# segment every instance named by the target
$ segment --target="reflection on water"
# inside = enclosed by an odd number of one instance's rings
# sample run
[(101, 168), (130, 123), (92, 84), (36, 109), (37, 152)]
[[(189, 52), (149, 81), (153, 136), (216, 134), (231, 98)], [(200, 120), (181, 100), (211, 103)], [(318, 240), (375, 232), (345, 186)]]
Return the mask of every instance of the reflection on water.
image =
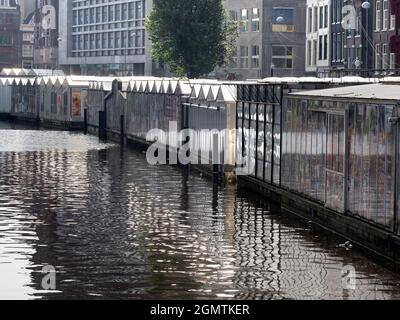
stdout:
[[(144, 153), (126, 149), (122, 151), (116, 145), (99, 143), (95, 137), (59, 132), (12, 130), (0, 130), (0, 298), (94, 298), (161, 298), (308, 299), (313, 298), (336, 299), (388, 299), (400, 297), (399, 276), (377, 265), (354, 250), (347, 251), (337, 246), (344, 240), (312, 229), (248, 192), (231, 187), (219, 188), (196, 173), (170, 166), (153, 167), (146, 164)], [(57, 273), (57, 291), (42, 291), (42, 267), (47, 264), (55, 266)], [(357, 273), (356, 291), (347, 289), (342, 286), (341, 272), (344, 265), (353, 265)]]

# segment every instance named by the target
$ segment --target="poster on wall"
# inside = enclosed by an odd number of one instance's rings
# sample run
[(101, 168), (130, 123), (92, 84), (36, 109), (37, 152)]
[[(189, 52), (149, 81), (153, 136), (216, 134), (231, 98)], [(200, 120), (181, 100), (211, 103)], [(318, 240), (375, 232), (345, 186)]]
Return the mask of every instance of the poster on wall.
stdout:
[(80, 116), (81, 114), (81, 93), (79, 92), (72, 92), (72, 116)]
[(83, 107), (84, 109), (88, 109), (88, 104), (89, 106), (88, 99), (88, 92), (86, 90), (82, 90), (81, 95), (81, 99), (83, 103)]

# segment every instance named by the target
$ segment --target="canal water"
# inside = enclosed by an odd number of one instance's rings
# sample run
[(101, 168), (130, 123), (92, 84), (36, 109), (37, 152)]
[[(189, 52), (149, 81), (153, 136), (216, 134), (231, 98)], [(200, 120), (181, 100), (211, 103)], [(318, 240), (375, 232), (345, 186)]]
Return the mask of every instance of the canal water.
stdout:
[[(289, 214), (281, 213), (278, 208), (248, 191), (231, 187), (218, 187), (199, 173), (172, 166), (152, 166), (147, 164), (144, 153), (109, 143), (100, 143), (96, 137), (59, 131), (33, 130), (0, 122), (0, 299), (139, 299), (143, 298), (178, 299), (400, 299), (400, 276), (377, 264), (353, 248), (342, 247), (344, 240), (329, 233), (317, 230)], [(55, 291), (42, 286), (44, 277), (53, 274), (41, 273), (45, 266), (55, 267)]]

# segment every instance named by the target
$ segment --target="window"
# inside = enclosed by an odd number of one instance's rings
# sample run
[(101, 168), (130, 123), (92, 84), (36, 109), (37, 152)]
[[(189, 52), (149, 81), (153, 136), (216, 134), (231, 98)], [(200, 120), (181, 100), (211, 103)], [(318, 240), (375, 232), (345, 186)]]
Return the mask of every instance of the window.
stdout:
[(396, 62), (395, 64), (396, 58), (396, 54), (394, 53), (390, 53), (390, 67), (389, 65), (390, 70), (392, 70), (396, 69)]
[(344, 59), (344, 44), (343, 46), (344, 33), (338, 33), (338, 59), (339, 61), (343, 61)]
[(246, 9), (242, 9), (241, 12), (240, 30), (242, 32), (247, 32), (248, 30), (248, 10)]
[(317, 54), (318, 49), (317, 40), (313, 40), (313, 52), (312, 61), (313, 65), (316, 65), (317, 56), (318, 52)]
[(318, 59), (321, 60), (323, 59), (323, 36), (319, 36), (319, 46), (318, 55)]
[(259, 9), (257, 8), (253, 8), (252, 11), (252, 31), (259, 31), (260, 29), (260, 20)]
[(312, 44), (311, 40), (308, 40), (307, 43), (307, 65), (310, 66), (311, 66), (312, 60)]
[(389, 27), (389, 13), (388, 0), (383, 0), (383, 26), (382, 30), (387, 30)]
[(25, 57), (33, 57), (33, 45), (23, 45), (22, 48), (22, 56)]
[(326, 60), (328, 59), (328, 37), (326, 34), (324, 37), (324, 48), (323, 59)]
[(293, 32), (294, 30), (294, 24), (293, 19), (294, 13), (294, 9), (290, 8), (273, 8), (272, 15), (272, 31), (275, 32)]
[(23, 41), (29, 42), (33, 41), (33, 34), (29, 33), (23, 33)]
[(383, 44), (382, 47), (382, 69), (387, 69), (389, 65), (388, 66), (389, 61), (388, 44)]
[(5, 34), (0, 34), (0, 46), (8, 46), (12, 44), (12, 40), (11, 35), (10, 33), (3, 33)]
[(325, 16), (324, 23), (324, 28), (327, 28), (328, 26), (329, 13), (328, 12), (328, 5), (325, 5), (324, 8), (324, 18)]
[(392, 14), (390, 17), (390, 30), (395, 30), (396, 28), (396, 15)]
[(376, 44), (375, 57), (375, 69), (379, 70), (382, 69), (382, 65), (381, 62), (382, 64), (381, 53), (381, 48), (380, 44)]
[(229, 13), (230, 20), (235, 21), (237, 21), (238, 17), (237, 16), (237, 12), (234, 10), (230, 10)]
[(248, 68), (248, 47), (246, 46), (241, 46), (240, 49), (240, 68)]
[(337, 35), (335, 32), (333, 35), (332, 48), (333, 46), (332, 51), (332, 61), (336, 61), (337, 59)]
[(361, 8), (358, 8), (357, 11), (357, 16), (355, 22), (355, 31), (354, 29), (355, 35), (360, 35), (361, 26), (361, 22), (362, 16), (361, 18), (362, 13)]
[(313, 9), (314, 13), (313, 24), (313, 28), (314, 32), (317, 32), (318, 30), (318, 14), (317, 7), (314, 7)]
[(319, 7), (319, 28), (322, 29), (324, 25), (324, 14), (323, 7)]
[(310, 8), (312, 7), (308, 8), (308, 32), (311, 33), (312, 31), (312, 15), (313, 17), (312, 12), (312, 8)]
[(355, 47), (355, 60), (360, 60), (361, 62), (361, 47), (357, 47), (356, 49)]
[(376, 22), (375, 29), (376, 31), (380, 31), (381, 29), (382, 20), (381, 19), (381, 0), (377, 0), (375, 6), (376, 13), (375, 14), (376, 19), (375, 22)]
[(329, 170), (337, 172), (344, 172), (344, 141), (345, 137), (344, 132), (344, 115), (328, 114), (327, 117), (327, 149), (326, 166)]
[(259, 46), (252, 46), (251, 53), (252, 54), (251, 59), (251, 67), (254, 68), (259, 68)]
[(292, 47), (282, 46), (272, 46), (272, 62), (275, 66), (276, 68), (287, 69), (292, 69), (293, 67), (293, 49)]

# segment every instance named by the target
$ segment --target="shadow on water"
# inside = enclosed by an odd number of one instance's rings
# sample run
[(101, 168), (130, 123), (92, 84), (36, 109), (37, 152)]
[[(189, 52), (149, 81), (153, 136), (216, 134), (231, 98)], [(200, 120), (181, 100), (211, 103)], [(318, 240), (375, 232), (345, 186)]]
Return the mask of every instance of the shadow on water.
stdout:
[[(379, 266), (355, 250), (347, 250), (338, 246), (343, 240), (329, 233), (314, 229), (291, 215), (281, 213), (278, 207), (245, 190), (229, 186), (221, 187), (204, 178), (197, 172), (174, 166), (151, 166), (146, 162), (144, 153), (130, 149), (121, 150), (117, 145), (103, 144), (93, 137), (62, 132), (6, 130), (0, 129), (3, 138), (0, 144), (0, 272), (6, 280), (0, 288), (0, 297), (61, 299), (98, 298), (150, 298), (173, 299), (183, 298), (208, 299), (309, 299), (313, 298), (334, 299), (391, 299), (400, 297), (400, 276)], [(41, 286), (42, 268), (48, 263), (57, 269), (57, 291), (44, 291)], [(346, 287), (342, 280), (342, 267), (352, 265), (356, 272), (356, 286), (354, 290)]]

